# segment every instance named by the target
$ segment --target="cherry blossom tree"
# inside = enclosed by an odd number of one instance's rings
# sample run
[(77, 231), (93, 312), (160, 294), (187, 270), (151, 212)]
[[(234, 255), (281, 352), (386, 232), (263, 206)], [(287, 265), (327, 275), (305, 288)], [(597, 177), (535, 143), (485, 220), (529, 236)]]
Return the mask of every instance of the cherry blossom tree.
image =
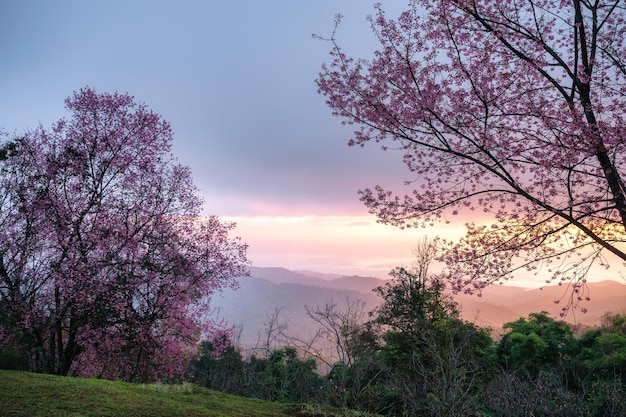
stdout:
[(403, 227), (426, 226), (468, 214), (467, 233), (457, 242), (443, 242), (447, 250), (441, 258), (448, 264), (446, 272), (455, 289), (471, 292), (511, 277), (516, 271), (527, 270), (545, 276), (546, 280), (573, 284), (573, 302), (586, 298), (584, 282), (593, 265), (608, 267), (609, 261), (626, 262), (625, 140), (626, 76), (626, 6), (618, 0), (411, 0), (408, 10), (395, 19), (388, 18), (380, 6), (370, 21), (380, 46), (370, 59), (349, 58), (336, 41), (337, 28), (328, 40), (332, 42), (331, 61), (323, 66), (317, 86), (335, 115), (357, 128), (350, 145), (364, 146), (368, 142), (381, 142), (384, 149), (400, 149), (411, 175), (406, 183), (415, 185), (406, 196), (379, 187), (360, 191), (360, 198), (382, 222)]
[(31, 370), (62, 374), (70, 373), (131, 380), (144, 380), (182, 376), (188, 358), (200, 337), (219, 326), (207, 318), (211, 295), (225, 286), (236, 286), (236, 278), (247, 273), (246, 244), (228, 235), (234, 225), (212, 217), (200, 217), (202, 201), (198, 196), (188, 168), (178, 163), (171, 153), (172, 133), (169, 124), (145, 106), (124, 94), (100, 94), (87, 87), (65, 100), (72, 117), (58, 122), (49, 129), (39, 128), (3, 145), (0, 169), (0, 310), (0, 334), (17, 344), (26, 356)]

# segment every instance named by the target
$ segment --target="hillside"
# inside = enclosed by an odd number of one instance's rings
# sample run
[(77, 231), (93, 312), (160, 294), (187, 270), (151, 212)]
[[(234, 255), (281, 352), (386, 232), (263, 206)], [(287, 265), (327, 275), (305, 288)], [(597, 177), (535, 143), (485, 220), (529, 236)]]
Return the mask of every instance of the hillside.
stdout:
[[(481, 297), (466, 295), (459, 295), (455, 298), (462, 306), (464, 317), (469, 320), (475, 320), (477, 324), (487, 327), (500, 328), (503, 324), (526, 316), (530, 313), (544, 311), (548, 312), (550, 316), (560, 320), (562, 310), (572, 293), (566, 286), (549, 286), (542, 288), (531, 289), (520, 287), (494, 285), (486, 288)], [(585, 295), (589, 295), (591, 301), (584, 301), (576, 308), (570, 309), (564, 320), (570, 323), (581, 327), (599, 325), (603, 315), (608, 312), (619, 313), (626, 312), (626, 285), (615, 281), (603, 281), (588, 284)]]
[(240, 287), (236, 290), (226, 290), (212, 299), (212, 306), (216, 309), (215, 314), (220, 318), (231, 324), (241, 327), (240, 343), (245, 346), (255, 346), (264, 333), (270, 318), (278, 308), (281, 322), (286, 322), (288, 334), (301, 339), (308, 339), (311, 334), (315, 333), (317, 326), (306, 314), (305, 306), (311, 307), (322, 306), (332, 301), (344, 306), (346, 299), (354, 300), (359, 298), (366, 303), (366, 311), (373, 309), (380, 301), (378, 296), (370, 291), (359, 291), (360, 285), (346, 285), (342, 287), (327, 281), (323, 287), (320, 283), (312, 284), (308, 279), (306, 284), (294, 282), (273, 282), (265, 278), (249, 277), (240, 279)]
[(197, 417), (286, 417), (295, 414), (296, 406), (238, 397), (187, 384), (170, 386), (159, 384), (136, 384), (94, 379), (63, 377), (14, 371), (0, 371), (0, 417), (170, 417), (174, 416)]
[[(247, 346), (254, 346), (264, 332), (268, 319), (276, 309), (280, 309), (280, 317), (286, 321), (287, 333), (305, 339), (316, 331), (316, 324), (306, 316), (305, 307), (322, 306), (332, 300), (340, 306), (345, 305), (345, 300), (360, 298), (365, 302), (366, 311), (373, 310), (380, 302), (380, 298), (371, 290), (377, 286), (384, 285), (385, 281), (377, 278), (354, 276), (338, 276), (330, 274), (319, 274), (309, 271), (292, 271), (282, 268), (252, 268), (252, 277), (240, 278), (240, 288), (235, 291), (228, 290), (212, 299), (219, 316), (229, 323), (242, 326), (241, 343)], [(533, 312), (547, 311), (553, 318), (560, 319), (561, 309), (566, 302), (563, 297), (569, 293), (565, 287), (551, 286), (540, 289), (530, 289), (522, 287), (494, 285), (486, 288), (480, 297), (476, 295), (457, 295), (455, 298), (461, 307), (463, 317), (484, 327), (491, 327), (497, 334), (504, 323), (516, 320)], [(588, 311), (582, 314), (580, 308), (571, 310), (566, 319), (570, 323), (585, 326), (599, 325), (602, 315), (608, 312), (622, 313), (626, 311), (626, 285), (615, 281), (603, 281), (588, 284), (587, 291), (592, 301), (582, 304)], [(558, 300), (562, 300), (558, 305), (554, 302)]]
[(17, 371), (0, 370), (0, 417), (312, 417), (316, 416), (337, 417), (377, 417), (373, 414), (346, 409), (338, 409), (324, 405), (279, 403), (231, 395), (190, 384), (137, 384), (98, 379), (66, 377)]

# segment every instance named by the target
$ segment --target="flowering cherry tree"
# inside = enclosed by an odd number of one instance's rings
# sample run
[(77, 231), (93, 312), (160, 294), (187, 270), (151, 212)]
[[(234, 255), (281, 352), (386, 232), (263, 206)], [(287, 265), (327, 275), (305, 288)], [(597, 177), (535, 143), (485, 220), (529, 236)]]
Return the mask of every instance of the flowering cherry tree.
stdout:
[(31, 370), (62, 374), (68, 373), (135, 380), (182, 376), (189, 355), (201, 335), (218, 327), (206, 315), (211, 294), (226, 286), (236, 286), (235, 277), (246, 275), (246, 245), (228, 235), (234, 224), (221, 222), (216, 217), (200, 217), (201, 202), (192, 181), (189, 169), (179, 164), (171, 154), (172, 133), (169, 125), (144, 105), (135, 103), (131, 96), (120, 94), (99, 94), (87, 87), (66, 100), (66, 107), (73, 114), (69, 120), (61, 120), (48, 130), (41, 127), (12, 142), (5, 143), (0, 156), (0, 331), (6, 342), (17, 345), (28, 358)]
[(467, 223), (467, 234), (457, 242), (445, 242), (447, 270), (454, 288), (472, 291), (508, 278), (520, 268), (542, 274), (550, 281), (574, 283), (574, 299), (584, 297), (584, 281), (592, 265), (607, 266), (611, 258), (626, 262), (626, 205), (624, 181), (626, 134), (626, 6), (618, 0), (412, 0), (409, 8), (396, 19), (387, 18), (380, 6), (370, 20), (380, 46), (371, 59), (352, 59), (339, 47), (333, 32), (331, 61), (323, 67), (317, 84), (335, 115), (358, 127), (350, 146), (382, 141), (383, 148), (400, 148), (411, 175), (407, 183), (415, 185), (410, 193), (402, 197), (380, 187), (360, 191), (361, 200), (385, 223), (405, 227), (425, 225), (472, 212), (477, 221)]

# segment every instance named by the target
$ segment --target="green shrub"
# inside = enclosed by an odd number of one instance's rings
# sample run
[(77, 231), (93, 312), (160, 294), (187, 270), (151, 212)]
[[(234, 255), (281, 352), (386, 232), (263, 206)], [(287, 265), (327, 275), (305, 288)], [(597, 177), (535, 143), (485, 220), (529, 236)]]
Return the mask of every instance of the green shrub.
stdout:
[(18, 350), (14, 347), (5, 347), (0, 349), (0, 369), (5, 370), (25, 370), (26, 368), (25, 360)]

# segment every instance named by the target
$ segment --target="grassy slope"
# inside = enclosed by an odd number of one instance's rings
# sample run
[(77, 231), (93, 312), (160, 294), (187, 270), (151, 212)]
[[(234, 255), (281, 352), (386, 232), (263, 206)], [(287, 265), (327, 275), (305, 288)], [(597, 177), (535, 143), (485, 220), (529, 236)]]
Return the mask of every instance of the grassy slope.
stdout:
[(85, 417), (89, 416), (134, 417), (162, 417), (181, 416), (224, 417), (228, 416), (247, 417), (285, 417), (293, 414), (294, 406), (238, 397), (208, 390), (200, 387), (187, 385), (179, 389), (157, 385), (146, 385), (125, 383), (113, 381), (55, 376), (12, 371), (0, 371), (0, 417)]

